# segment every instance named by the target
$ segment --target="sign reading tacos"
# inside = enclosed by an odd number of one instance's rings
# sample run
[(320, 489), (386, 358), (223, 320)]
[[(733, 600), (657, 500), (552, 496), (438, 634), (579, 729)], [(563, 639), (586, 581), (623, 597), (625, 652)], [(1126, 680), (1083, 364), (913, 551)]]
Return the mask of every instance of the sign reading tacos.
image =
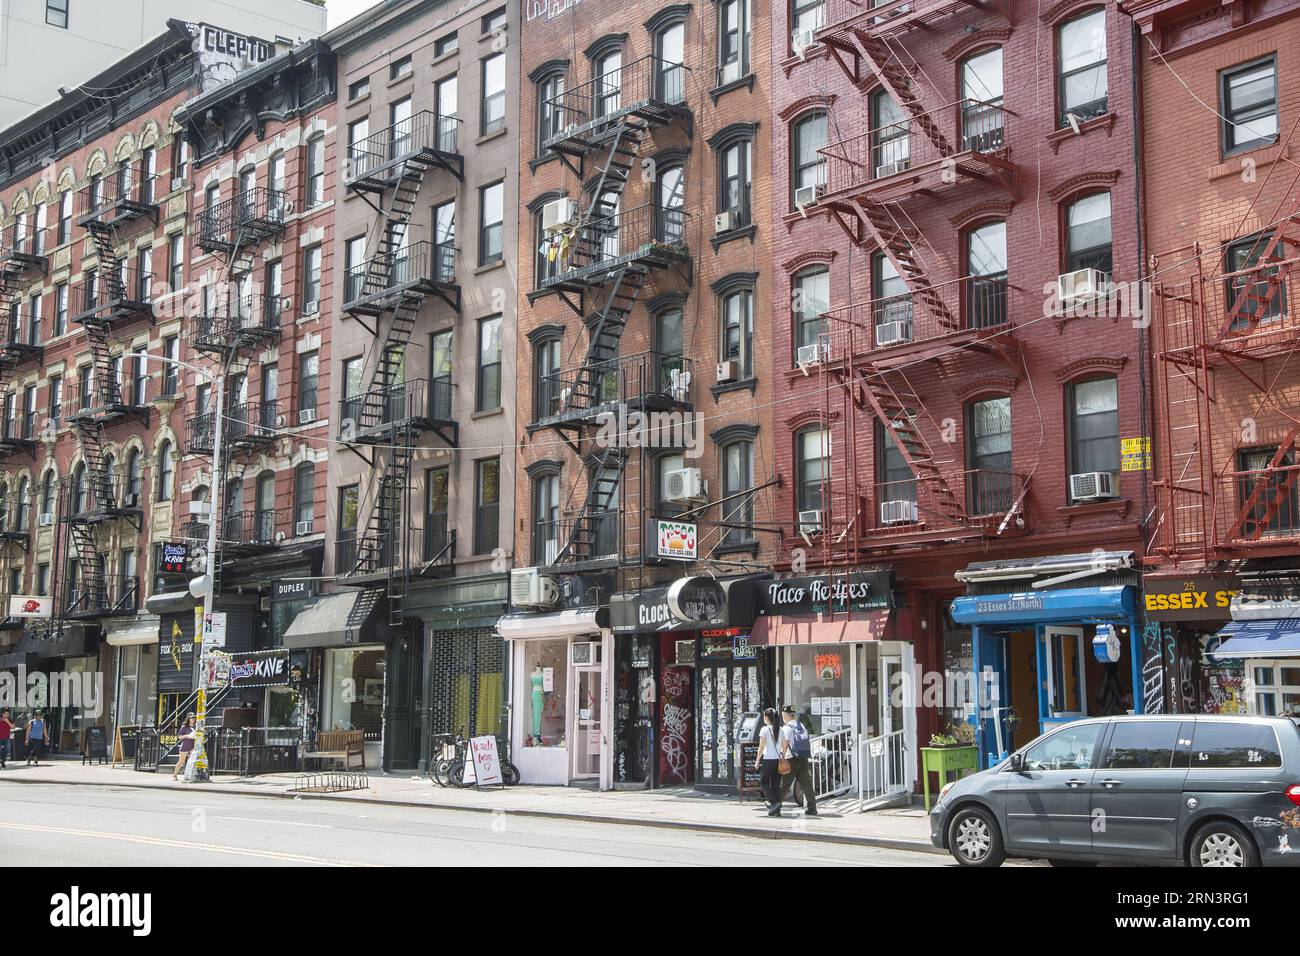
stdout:
[(697, 527), (695, 523), (658, 519), (656, 523), (656, 555), (660, 558), (675, 560), (692, 561), (697, 560)]

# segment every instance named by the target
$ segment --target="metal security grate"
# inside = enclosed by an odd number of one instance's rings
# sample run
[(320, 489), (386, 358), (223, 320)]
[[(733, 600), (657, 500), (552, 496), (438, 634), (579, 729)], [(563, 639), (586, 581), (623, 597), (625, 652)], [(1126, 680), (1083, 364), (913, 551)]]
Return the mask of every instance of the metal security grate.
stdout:
[(432, 635), (433, 644), (431, 686), (431, 730), (433, 734), (462, 732), (469, 737), (491, 734), (503, 738), (505, 734), (505, 641), (490, 629), (435, 630)]

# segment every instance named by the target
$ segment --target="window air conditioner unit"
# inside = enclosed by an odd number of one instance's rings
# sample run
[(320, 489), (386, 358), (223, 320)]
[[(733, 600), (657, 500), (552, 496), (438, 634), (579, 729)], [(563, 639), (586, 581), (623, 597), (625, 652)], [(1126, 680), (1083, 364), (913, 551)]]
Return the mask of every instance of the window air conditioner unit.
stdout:
[(728, 360), (717, 363), (716, 374), (716, 381), (719, 383), (727, 383), (736, 381), (738, 377), (738, 363), (734, 361)]
[(304, 408), (299, 410), (298, 415), (299, 424), (307, 424), (315, 421), (315, 409), (311, 408)]
[(138, 493), (125, 493), (122, 500), (124, 508), (135, 508), (139, 507), (139, 499), (140, 497)]
[(812, 28), (793, 29), (791, 40), (791, 46), (794, 53), (802, 59), (805, 57), (807, 49), (811, 47), (815, 44), (815, 34)]
[(902, 159), (887, 163), (883, 163), (875, 168), (875, 178), (884, 178), (910, 169), (910, 160), (906, 159)]
[(511, 604), (517, 607), (545, 608), (554, 606), (560, 600), (560, 593), (554, 578), (541, 574), (538, 568), (513, 569), (510, 573), (510, 596)]
[(171, 191), (174, 192), (184, 188), (186, 180), (182, 177), (176, 177), (171, 180)]
[(1115, 476), (1109, 472), (1094, 472), (1090, 473), (1071, 474), (1070, 479), (1070, 488), (1072, 500), (1093, 500), (1116, 497), (1116, 490), (1114, 486)]
[(313, 521), (309, 519), (297, 521), (295, 525), (295, 536), (301, 536), (313, 533)]
[(732, 211), (726, 211), (715, 215), (715, 233), (719, 234), (727, 232), (734, 228), (734, 217)]
[(542, 227), (544, 232), (549, 234), (570, 227), (576, 218), (577, 210), (577, 204), (575, 200), (568, 198), (561, 198), (545, 203), (542, 208)]
[(53, 513), (41, 513), (38, 518), (38, 525), (41, 527), (49, 527), (54, 525), (54, 517)]
[(309, 301), (304, 304), (303, 311), (303, 315), (313, 315), (319, 313), (319, 301)]
[(1063, 308), (1069, 308), (1084, 302), (1095, 300), (1102, 292), (1107, 279), (1106, 274), (1092, 268), (1086, 268), (1059, 275), (1058, 282), (1057, 297)]
[(822, 357), (822, 349), (820, 344), (814, 344), (801, 346), (797, 349), (796, 358), (796, 363), (800, 366), (808, 366), (820, 364)]
[(821, 182), (796, 188), (794, 196), (796, 208), (803, 209), (813, 205), (824, 195), (826, 187)]
[(720, 72), (720, 85), (725, 85), (741, 78), (741, 63), (739, 57), (737, 59), (727, 63), (722, 66)]
[(819, 510), (803, 510), (798, 512), (798, 532), (806, 534), (817, 534), (823, 531), (823, 512)]
[(911, 320), (895, 320), (875, 325), (875, 337), (876, 345), (881, 347), (900, 343), (912, 342), (913, 326)]
[(684, 468), (667, 472), (664, 477), (664, 483), (663, 494), (666, 501), (686, 501), (702, 498), (705, 493), (700, 468)]
[(914, 523), (918, 521), (918, 510), (916, 501), (907, 499), (880, 502), (880, 519), (882, 524), (890, 525), (908, 523)]

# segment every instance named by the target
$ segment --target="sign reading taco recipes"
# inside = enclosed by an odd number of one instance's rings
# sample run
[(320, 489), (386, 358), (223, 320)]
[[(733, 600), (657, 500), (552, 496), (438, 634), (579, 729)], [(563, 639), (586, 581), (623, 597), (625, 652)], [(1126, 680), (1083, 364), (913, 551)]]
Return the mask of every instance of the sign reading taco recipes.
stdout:
[(890, 607), (893, 582), (892, 572), (886, 570), (853, 573), (846, 575), (791, 578), (763, 582), (758, 588), (758, 615), (806, 615), (853, 610), (872, 610)]

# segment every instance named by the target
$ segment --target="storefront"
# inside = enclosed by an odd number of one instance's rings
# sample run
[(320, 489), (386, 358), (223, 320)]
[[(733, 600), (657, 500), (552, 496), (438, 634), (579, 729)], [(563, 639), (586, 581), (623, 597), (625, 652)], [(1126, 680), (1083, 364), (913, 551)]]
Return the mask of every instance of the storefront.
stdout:
[(40, 709), (48, 719), (53, 752), (77, 753), (83, 729), (99, 724), (108, 707), (106, 684), (98, 655), (100, 629), (96, 626), (71, 623), (58, 630), (40, 624), (28, 626), (5, 654), (13, 662), (14, 688), (22, 694), (14, 703), (11, 719), (22, 726)]
[[(900, 752), (915, 753), (916, 708), (908, 705), (916, 674), (913, 647), (899, 623), (893, 571), (886, 569), (861, 570), (767, 581), (759, 590), (753, 642), (770, 650), (775, 669), (775, 699), (782, 705), (792, 705), (812, 737), (818, 761), (817, 785), (821, 794), (841, 793), (856, 786), (859, 757), (857, 742), (865, 736)], [(908, 761), (906, 786), (915, 776), (914, 761)]]
[(751, 640), (757, 590), (766, 579), (750, 575), (732, 578), (684, 577), (668, 585), (613, 595), (609, 616), (613, 635), (613, 785), (618, 788), (691, 786), (708, 791), (728, 792), (736, 790), (741, 728), (773, 701), (770, 659)]
[(1143, 664), (1144, 686), (1159, 674), (1162, 694), (1144, 699), (1144, 712), (1189, 713), (1246, 713), (1247, 704), (1244, 692), (1245, 669), (1240, 659), (1218, 659), (1211, 654), (1223, 640), (1219, 633), (1230, 620), (1232, 603), (1241, 588), (1237, 576), (1225, 572), (1185, 573), (1175, 576), (1163, 571), (1143, 576)]
[(110, 711), (111, 726), (154, 727), (157, 719), (158, 704), (159, 632), (161, 621), (158, 615), (144, 615), (124, 622), (110, 621), (105, 623), (105, 641), (112, 651), (115, 661), (114, 672), (116, 676)]
[[(980, 705), (975, 736), (986, 766), (1054, 726), (1085, 717), (1144, 712), (1143, 653), (1138, 580), (1131, 552), (1098, 553), (971, 564), (956, 576), (974, 592), (953, 603), (953, 620), (972, 626), (975, 675)], [(1100, 579), (1094, 587), (1068, 586), (1084, 578)], [(1161, 693), (1160, 678), (1156, 674), (1154, 694)], [(1013, 582), (1026, 590), (1003, 590)]]
[(1286, 715), (1300, 716), (1300, 572), (1293, 569), (1287, 559), (1246, 562), (1240, 573), (1241, 584), (1229, 607), (1231, 618), (1216, 636), (1207, 642), (1206, 656), (1218, 666), (1235, 668), (1241, 675), (1240, 685), (1228, 685), (1240, 712), (1264, 716)]

